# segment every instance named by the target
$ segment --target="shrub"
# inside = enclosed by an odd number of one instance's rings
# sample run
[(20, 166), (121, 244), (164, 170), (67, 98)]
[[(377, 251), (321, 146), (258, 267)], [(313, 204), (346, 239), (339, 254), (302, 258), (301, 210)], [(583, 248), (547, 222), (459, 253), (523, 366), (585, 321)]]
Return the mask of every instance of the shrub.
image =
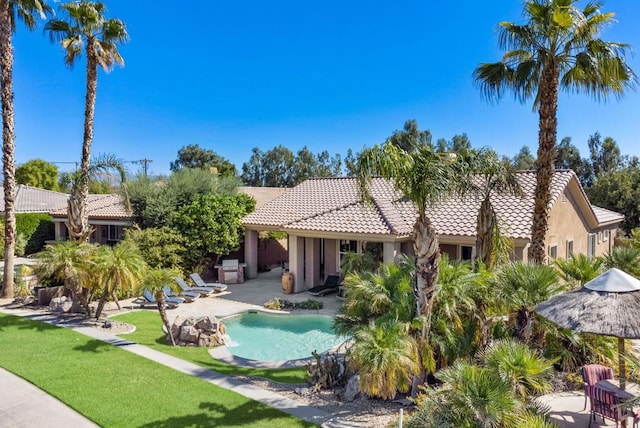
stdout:
[(23, 254), (32, 254), (40, 251), (44, 246), (46, 240), (53, 240), (55, 237), (55, 231), (54, 224), (50, 215), (43, 213), (22, 213), (16, 215), (16, 229), (17, 235), (23, 234), (26, 243)]

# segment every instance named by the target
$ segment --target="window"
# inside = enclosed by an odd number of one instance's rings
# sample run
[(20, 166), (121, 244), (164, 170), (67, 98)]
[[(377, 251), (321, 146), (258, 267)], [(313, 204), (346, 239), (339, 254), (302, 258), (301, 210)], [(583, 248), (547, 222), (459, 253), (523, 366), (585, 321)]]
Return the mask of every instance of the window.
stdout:
[(603, 242), (607, 242), (609, 240), (610, 232), (609, 230), (605, 230), (603, 233)]
[(588, 240), (587, 255), (590, 259), (595, 257), (596, 239), (596, 234), (591, 233), (589, 234), (588, 235)]
[(123, 239), (124, 232), (122, 226), (112, 225), (108, 225), (107, 228), (107, 240), (110, 241), (119, 241)]
[(557, 245), (554, 245), (549, 247), (549, 256), (551, 260), (550, 261), (557, 258)]
[(339, 266), (341, 266), (344, 255), (348, 252), (359, 254), (358, 247), (358, 241), (352, 240), (338, 240), (339, 248), (339, 261), (338, 259)]
[(473, 247), (469, 246), (461, 246), (461, 259), (464, 260), (470, 260), (472, 259)]
[(573, 240), (567, 240), (566, 243), (566, 258), (568, 259), (572, 257), (573, 255)]
[(602, 232), (598, 232), (597, 237), (597, 243), (599, 244), (602, 240)]

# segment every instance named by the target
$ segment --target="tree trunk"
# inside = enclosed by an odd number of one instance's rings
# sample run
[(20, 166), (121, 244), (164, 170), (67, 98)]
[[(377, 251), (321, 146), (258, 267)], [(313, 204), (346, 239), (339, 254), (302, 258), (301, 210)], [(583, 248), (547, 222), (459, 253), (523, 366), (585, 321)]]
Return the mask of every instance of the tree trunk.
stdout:
[(414, 250), (416, 258), (416, 280), (414, 284), (414, 292), (417, 304), (416, 315), (425, 317), (425, 321), (421, 334), (422, 338), (428, 343), (431, 324), (431, 318), (435, 287), (438, 276), (438, 269), (440, 261), (440, 253), (437, 235), (434, 228), (429, 219), (425, 216), (420, 216), (415, 225), (413, 230), (414, 240)]
[(164, 325), (167, 330), (167, 335), (168, 335), (173, 346), (176, 346), (175, 340), (172, 333), (170, 323), (169, 323), (166, 311), (166, 306), (164, 296), (164, 292), (165, 291), (161, 290), (155, 294), (155, 298), (156, 296), (157, 305), (160, 316)]
[(15, 207), (14, 208), (16, 190), (15, 175), (15, 150), (13, 89), (12, 71), (13, 67), (12, 24), (12, 12), (9, 0), (0, 0), (0, 95), (2, 112), (3, 166), (4, 207), (5, 215), (4, 271), (2, 292), (0, 296), (4, 298), (14, 298), (14, 259), (16, 232)]
[(518, 311), (516, 317), (516, 335), (519, 340), (526, 344), (530, 343), (533, 332), (533, 314), (525, 309), (523, 308)]
[(488, 270), (492, 269), (493, 238), (492, 236), (495, 214), (490, 201), (488, 197), (482, 201), (477, 218), (477, 230), (476, 253)]
[(556, 62), (545, 65), (540, 81), (539, 92), (539, 146), (537, 154), (537, 161), (535, 197), (531, 244), (529, 251), (529, 260), (543, 265), (546, 260), (545, 240), (548, 227), (548, 211), (551, 198), (551, 187), (554, 171), (554, 163), (556, 156), (558, 88), (559, 69)]
[(91, 151), (91, 147), (93, 136), (95, 105), (97, 90), (97, 59), (93, 39), (89, 38), (86, 49), (87, 57), (86, 84), (85, 114), (81, 166), (77, 183), (73, 186), (69, 200), (68, 207), (68, 220), (69, 234), (72, 239), (84, 242), (88, 242), (90, 236), (93, 231), (89, 226), (86, 208), (89, 189), (89, 175)]
[(97, 321), (98, 320), (102, 312), (106, 302), (110, 290), (108, 285), (105, 285), (103, 291), (99, 300), (95, 316)]

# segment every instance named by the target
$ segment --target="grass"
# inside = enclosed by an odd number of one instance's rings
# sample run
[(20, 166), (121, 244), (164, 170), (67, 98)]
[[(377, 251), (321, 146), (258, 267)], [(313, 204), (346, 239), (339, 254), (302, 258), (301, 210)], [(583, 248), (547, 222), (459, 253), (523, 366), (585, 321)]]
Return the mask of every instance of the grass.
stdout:
[(196, 426), (309, 427), (314, 425), (235, 393), (216, 386), (195, 377), (184, 374), (119, 348), (66, 329), (16, 316), (0, 314), (0, 365), (56, 397), (100, 426), (111, 427), (185, 427)]
[(136, 325), (136, 332), (120, 336), (135, 343), (147, 346), (158, 351), (177, 357), (222, 374), (232, 376), (239, 375), (260, 377), (283, 383), (302, 383), (306, 381), (307, 373), (305, 368), (277, 369), (263, 369), (240, 367), (215, 360), (209, 354), (207, 348), (173, 346), (166, 344), (161, 319), (156, 311), (136, 311), (112, 317), (112, 319)]

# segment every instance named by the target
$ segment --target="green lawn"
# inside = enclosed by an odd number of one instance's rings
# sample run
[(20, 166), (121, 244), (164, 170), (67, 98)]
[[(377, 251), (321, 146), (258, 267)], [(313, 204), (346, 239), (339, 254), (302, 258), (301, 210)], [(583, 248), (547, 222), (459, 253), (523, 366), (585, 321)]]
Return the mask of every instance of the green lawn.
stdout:
[(304, 383), (307, 375), (306, 369), (302, 368), (288, 369), (261, 369), (245, 368), (227, 364), (213, 359), (206, 348), (190, 347), (175, 347), (166, 344), (160, 317), (156, 311), (136, 311), (114, 317), (112, 319), (136, 325), (137, 330), (133, 333), (124, 335), (120, 337), (191, 362), (205, 368), (227, 375), (244, 375), (261, 377), (284, 383)]
[(69, 330), (20, 317), (0, 314), (0, 366), (18, 375), (54, 396), (101, 426), (110, 427), (202, 427), (206, 426), (299, 427), (315, 426), (287, 414), (196, 378), (179, 372), (116, 347)]

